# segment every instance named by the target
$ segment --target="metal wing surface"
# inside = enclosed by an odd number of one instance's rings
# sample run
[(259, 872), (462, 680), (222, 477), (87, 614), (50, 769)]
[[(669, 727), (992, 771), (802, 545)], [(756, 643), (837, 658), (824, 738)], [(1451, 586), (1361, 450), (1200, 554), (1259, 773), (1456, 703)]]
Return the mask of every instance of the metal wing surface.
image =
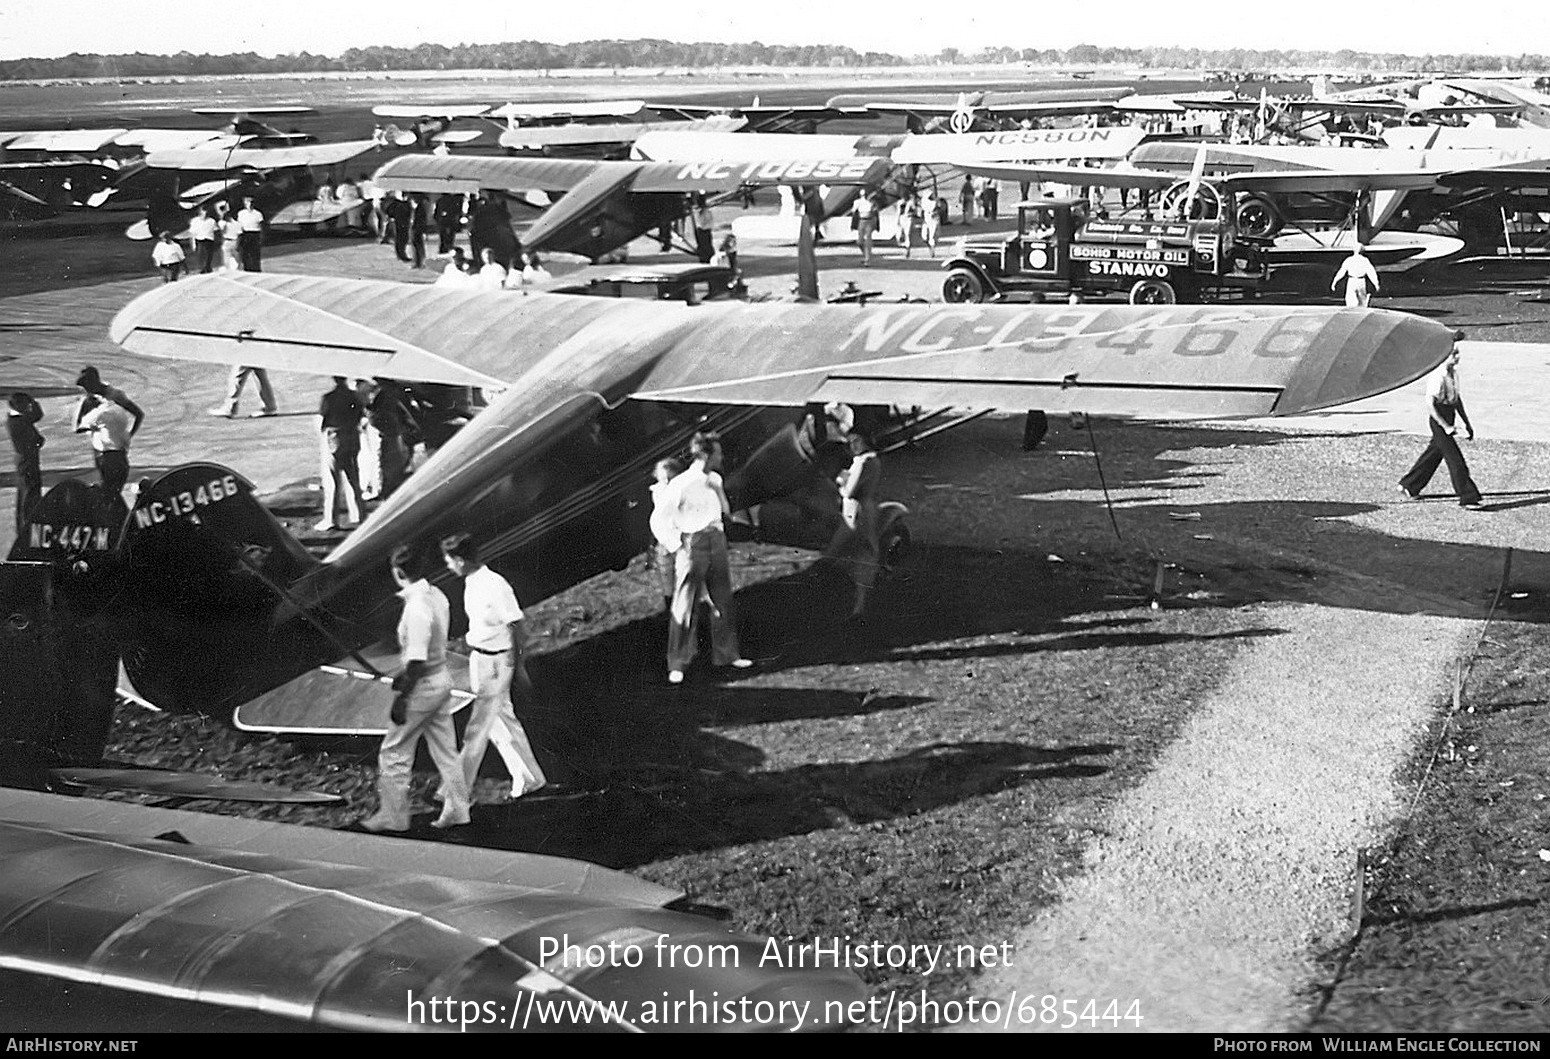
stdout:
[(962, 165), (966, 163), (1008, 161), (1024, 163), (1042, 159), (1052, 161), (1079, 158), (1121, 159), (1140, 144), (1145, 135), (1144, 131), (1134, 127), (1114, 126), (1100, 128), (1038, 129), (956, 134), (948, 133), (909, 136), (892, 151), (891, 158), (897, 164), (930, 163)]
[[(543, 1029), (635, 1027), (644, 1003), (712, 995), (755, 1002), (783, 997), (863, 999), (865, 987), (843, 971), (765, 971), (758, 966), (763, 940), (736, 933), (710, 920), (652, 907), (665, 891), (622, 883), (599, 895), (524, 882), (477, 881), (409, 866), (427, 855), (403, 840), (339, 835), (401, 864), (394, 867), (355, 865), (186, 843), (184, 830), (210, 832), (215, 818), (184, 814), (173, 838), (58, 830), (56, 826), (17, 821), (16, 802), (8, 800), (0, 847), (0, 969), (145, 995), (269, 1013), (321, 1026), (352, 1029), (409, 1029), (406, 998), (452, 997), (497, 1014), (476, 1029), (516, 1029), (523, 1004), (543, 999), (570, 1000)], [(682, 947), (713, 946), (735, 957), (735, 970), (661, 967), (659, 940)], [(579, 946), (634, 946), (646, 959), (635, 965), (616, 955), (596, 963), (572, 958), (555, 944), (561, 937)], [(527, 863), (544, 883), (546, 859), (500, 854), (504, 860)], [(239, 835), (250, 822), (220, 819), (215, 826)], [(437, 843), (433, 850), (447, 861), (469, 857)], [(590, 866), (569, 862), (573, 881), (595, 870)], [(30, 815), (54, 816), (53, 807), (33, 801)], [(626, 1010), (605, 1014), (599, 1003), (627, 1003)]]
[(552, 406), (587, 395), (610, 404), (627, 399), (743, 405), (798, 405), (823, 399), (855, 403), (1049, 410), (1159, 419), (1299, 414), (1366, 397), (1406, 384), (1442, 362), (1451, 346), (1451, 331), (1431, 321), (1390, 311), (1315, 307), (953, 306), (674, 305), (506, 292), (469, 292), (380, 282), (243, 274), (169, 284), (136, 299), (113, 320), (111, 337), (134, 353), (334, 374), (508, 385)]
[(311, 166), (324, 166), (342, 163), (372, 150), (376, 145), (371, 139), (283, 148), (216, 150), (209, 149), (153, 151), (146, 158), (147, 164), (154, 168), (201, 171), (219, 171), (242, 169), (260, 171)]
[(600, 162), (574, 159), (535, 159), (479, 156), (411, 154), (393, 159), (378, 169), (372, 180), (385, 190), (430, 193), (473, 193), (489, 189), (513, 191), (571, 191), (599, 171)]

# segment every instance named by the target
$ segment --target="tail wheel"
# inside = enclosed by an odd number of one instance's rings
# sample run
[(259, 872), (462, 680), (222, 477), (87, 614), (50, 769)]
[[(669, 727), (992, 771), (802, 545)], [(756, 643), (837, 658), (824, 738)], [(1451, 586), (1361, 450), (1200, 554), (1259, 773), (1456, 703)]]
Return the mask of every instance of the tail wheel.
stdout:
[(1251, 237), (1271, 237), (1282, 228), (1282, 218), (1273, 203), (1259, 196), (1250, 196), (1245, 199), (1238, 209), (1236, 217), (1236, 223), (1240, 234)]
[(1168, 305), (1175, 304), (1177, 300), (1175, 291), (1172, 285), (1166, 281), (1155, 279), (1143, 279), (1137, 281), (1130, 290), (1128, 298), (1130, 305)]
[(896, 522), (887, 529), (879, 542), (879, 563), (886, 572), (899, 569), (907, 559), (912, 547), (912, 537), (908, 526), (901, 520)]
[(985, 301), (985, 287), (979, 276), (967, 269), (953, 269), (944, 280), (942, 290), (943, 300), (950, 303), (976, 303)]

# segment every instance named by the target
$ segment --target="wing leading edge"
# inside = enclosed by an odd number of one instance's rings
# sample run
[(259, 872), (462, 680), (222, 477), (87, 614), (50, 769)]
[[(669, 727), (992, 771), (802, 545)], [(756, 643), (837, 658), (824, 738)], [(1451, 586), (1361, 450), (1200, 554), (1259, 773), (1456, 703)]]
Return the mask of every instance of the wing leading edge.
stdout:
[(1434, 322), (1392, 311), (1290, 306), (1213, 307), (917, 305), (865, 307), (780, 304), (686, 306), (505, 292), (470, 292), (382, 282), (238, 273), (164, 286), (136, 299), (114, 319), (110, 336), (129, 350), (146, 355), (334, 374), (545, 389), (554, 402), (589, 393), (611, 403), (627, 399), (755, 405), (798, 405), (815, 400), (1062, 411), (1157, 419), (1301, 414), (1377, 394), (1413, 381), (1441, 362), (1451, 346), (1451, 331)]

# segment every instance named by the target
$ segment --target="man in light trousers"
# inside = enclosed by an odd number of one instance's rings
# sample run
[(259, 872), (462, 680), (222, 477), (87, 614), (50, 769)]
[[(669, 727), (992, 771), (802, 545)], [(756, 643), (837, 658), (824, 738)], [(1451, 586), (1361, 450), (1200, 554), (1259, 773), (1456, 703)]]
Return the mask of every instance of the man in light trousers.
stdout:
[(466, 640), (470, 653), (470, 680), (475, 697), (464, 734), (462, 761), (466, 782), (471, 790), (488, 746), (493, 743), (511, 776), (511, 798), (517, 798), (546, 786), (547, 780), (512, 706), (513, 688), (525, 704), (532, 702), (532, 687), (523, 658), (526, 638), (523, 613), (509, 582), (483, 564), (477, 544), (469, 535), (458, 535), (441, 542), (447, 568), (464, 579), (464, 608), (470, 621)]
[(389, 564), (405, 604), (397, 632), (403, 668), (394, 679), (395, 696), (390, 713), (391, 726), (379, 749), (377, 788), (380, 808), (360, 825), (370, 832), (403, 832), (410, 827), (409, 791), (414, 755), (422, 737), (440, 774), (444, 809), (431, 826), (444, 829), (470, 822), (468, 787), (458, 755), (452, 717), (452, 682), (446, 666), (446, 643), (450, 620), (450, 606), (446, 596), (426, 579), (428, 562), (404, 546), (395, 550)]

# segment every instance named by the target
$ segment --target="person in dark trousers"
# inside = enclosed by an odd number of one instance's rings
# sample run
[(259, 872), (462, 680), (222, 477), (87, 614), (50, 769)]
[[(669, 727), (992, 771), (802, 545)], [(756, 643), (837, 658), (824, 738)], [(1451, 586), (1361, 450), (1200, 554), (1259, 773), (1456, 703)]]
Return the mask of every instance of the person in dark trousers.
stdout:
[(1406, 498), (1415, 500), (1425, 488), (1441, 463), (1446, 462), (1454, 490), (1461, 507), (1475, 511), (1481, 507), (1481, 493), (1471, 477), (1456, 438), (1458, 421), (1463, 424), (1468, 439), (1473, 441), (1474, 431), (1458, 390), (1457, 367), (1460, 357), (1456, 342), (1464, 336), (1461, 330), (1454, 334), (1455, 345), (1442, 365), (1427, 380), (1427, 399), (1431, 440), (1412, 468), (1400, 479), (1399, 488)]
[(360, 425), (363, 409), (355, 391), (349, 387), (344, 377), (334, 376), (334, 387), (322, 396), (319, 409), (321, 471), (320, 475), (323, 495), (323, 517), (314, 528), (319, 532), (330, 532), (338, 528), (335, 519), (340, 480), (343, 479), (347, 525), (355, 525), (361, 520), (361, 491), (358, 466), (360, 447)]
[(434, 210), (434, 218), (438, 236), (438, 255), (450, 254), (461, 226), (462, 208), (462, 196), (451, 193), (444, 193), (437, 198)]
[(410, 235), (410, 229), (413, 206), (401, 192), (387, 200), (384, 206), (384, 212), (391, 227), (395, 254), (399, 260), (407, 263), (411, 261), (407, 251)]
[(366, 416), (375, 433), (379, 486), (376, 498), (385, 500), (401, 485), (406, 475), (409, 457), (404, 438), (409, 429), (411, 420), (409, 411), (404, 403), (402, 386), (394, 380), (376, 379), (374, 388), (366, 402)]
[(17, 391), (9, 395), (7, 423), (9, 437), (13, 449), (16, 487), (15, 514), (16, 533), (19, 539), (23, 535), (31, 510), (42, 493), (40, 453), (44, 440), (36, 425), (44, 415), (35, 399), (25, 392)]
[(254, 205), (254, 200), (250, 195), (243, 199), (244, 207), (235, 215), (240, 229), (238, 247), (243, 271), (256, 272), (261, 271), (261, 262), (264, 216)]
[(411, 207), (409, 232), (412, 252), (412, 268), (423, 268), (426, 250), (425, 244), (426, 236), (431, 227), (431, 214), (429, 201), (426, 195), (417, 193), (411, 196), (410, 203)]
[(214, 265), (219, 247), (219, 222), (213, 207), (206, 207), (196, 213), (189, 223), (189, 233), (192, 240), (197, 265), (201, 274), (210, 274), (214, 269)]
[(693, 195), (691, 217), (696, 243), (696, 255), (701, 262), (708, 264), (714, 255), (714, 212), (710, 207), (705, 196), (701, 194)]

